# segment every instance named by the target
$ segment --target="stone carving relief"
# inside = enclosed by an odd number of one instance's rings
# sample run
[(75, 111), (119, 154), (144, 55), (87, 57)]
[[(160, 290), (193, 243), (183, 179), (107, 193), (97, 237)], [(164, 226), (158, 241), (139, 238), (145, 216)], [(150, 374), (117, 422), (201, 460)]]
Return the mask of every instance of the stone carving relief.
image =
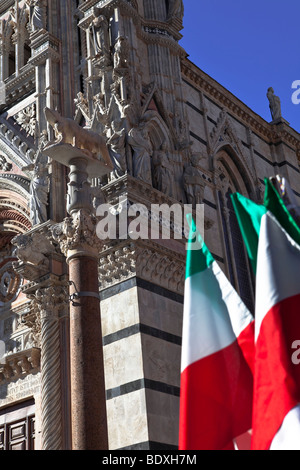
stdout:
[(8, 381), (14, 380), (27, 374), (36, 372), (39, 368), (40, 362), (40, 350), (36, 348), (33, 348), (28, 350), (13, 354), (5, 358), (5, 363), (0, 365), (0, 383)]
[(34, 162), (27, 166), (23, 167), (23, 171), (31, 171), (30, 194), (30, 217), (33, 226), (46, 222), (48, 219), (48, 213), (47, 209), (48, 203), (49, 183), (50, 184), (48, 168), (48, 158), (43, 153), (43, 149), (45, 144), (42, 140), (35, 158)]
[(188, 204), (191, 204), (194, 209), (197, 204), (202, 204), (203, 202), (205, 186), (205, 182), (202, 177), (202, 173), (198, 166), (199, 161), (201, 157), (199, 159), (199, 154), (192, 154), (189, 166), (187, 166), (185, 170), (183, 180), (184, 178), (184, 187), (186, 194)]
[[(184, 191), (182, 185), (182, 162), (187, 160), (190, 150), (189, 133), (185, 122), (184, 107), (179, 96), (171, 110), (161, 84), (152, 77), (151, 83), (143, 82), (144, 70), (144, 59), (132, 43), (129, 29), (115, 17), (104, 2), (90, 9), (82, 8), (83, 17), (79, 22), (79, 28), (84, 32), (83, 53), (86, 60), (86, 66), (84, 74), (86, 89), (78, 95), (75, 102), (77, 124), (84, 118), (88, 127), (100, 135), (105, 136), (107, 148), (114, 165), (114, 170), (110, 177), (102, 177), (100, 184), (104, 186), (127, 173), (171, 197), (184, 201)], [(169, 0), (163, 9), (168, 15), (168, 20), (176, 28), (180, 29), (179, 24), (182, 19), (184, 7), (182, 0)], [(137, 20), (136, 28), (144, 35), (144, 26), (138, 23), (138, 18), (130, 5), (120, 5), (120, 19), (124, 9)], [(157, 35), (158, 46), (163, 38)], [(170, 27), (169, 22), (165, 28)]]
[(21, 286), (22, 280), (21, 276), (15, 272), (13, 267), (12, 262), (8, 262), (0, 270), (0, 305), (6, 303), (11, 302), (17, 297), (19, 290)]
[(167, 154), (167, 144), (164, 142), (159, 150), (154, 151), (152, 161), (153, 159), (153, 185), (154, 187), (168, 196), (173, 197), (173, 168)]
[(103, 253), (99, 263), (99, 283), (101, 289), (109, 287), (126, 279), (137, 276), (137, 277), (148, 281), (175, 292), (182, 294), (183, 292), (185, 269), (185, 257), (173, 252), (169, 250), (160, 250), (157, 246), (156, 248), (145, 242), (131, 242), (123, 245), (115, 250), (111, 250), (107, 253)]
[(116, 177), (124, 175), (127, 171), (126, 148), (126, 133), (123, 122), (118, 120), (111, 122), (112, 128), (112, 133), (111, 137), (107, 140), (107, 145), (110, 150), (110, 154), (112, 158), (115, 168), (114, 172)]
[(0, 170), (3, 171), (7, 172), (11, 171), (12, 167), (12, 164), (9, 162), (7, 160), (3, 155), (0, 155)]
[(152, 173), (151, 158), (153, 151), (148, 132), (144, 123), (139, 126), (131, 129), (128, 134), (128, 142), (131, 147), (133, 151), (133, 176), (151, 185), (152, 185)]
[[(98, 158), (101, 156), (106, 163), (111, 167), (111, 159), (107, 148), (106, 141), (101, 135), (88, 129), (82, 127), (73, 120), (71, 119), (62, 117), (58, 112), (45, 107), (45, 113), (47, 121), (53, 127), (56, 139), (55, 144), (60, 143), (64, 143), (69, 144), (82, 150), (88, 157)], [(47, 147), (44, 150), (46, 151)]]
[(31, 32), (47, 28), (46, 27), (46, 12), (47, 0), (27, 0), (27, 4), (29, 8), (29, 28)]
[(30, 281), (35, 280), (49, 272), (49, 255), (55, 253), (56, 249), (52, 242), (50, 235), (48, 233), (48, 227), (43, 226), (39, 229), (27, 233), (19, 235), (12, 239), (11, 243), (15, 247), (14, 254), (18, 259), (19, 261), (14, 262), (14, 267), (15, 271), (20, 273), (24, 278)]
[(100, 14), (100, 10), (97, 8), (93, 9), (95, 17), (92, 21), (90, 27), (91, 43), (93, 51), (95, 58), (99, 59), (99, 65), (103, 67), (109, 66), (111, 63), (111, 52), (110, 48), (109, 27), (107, 18), (104, 15)]
[(34, 103), (29, 106), (28, 106), (15, 115), (14, 118), (16, 121), (27, 134), (33, 137), (35, 136), (36, 132), (36, 110), (35, 105)]
[(102, 243), (96, 235), (96, 226), (98, 221), (94, 215), (90, 214), (83, 210), (79, 210), (70, 217), (65, 218), (62, 223), (53, 225), (51, 229), (52, 236), (54, 241), (59, 244), (61, 252), (66, 256), (72, 251), (76, 250), (80, 251), (81, 250), (97, 254), (102, 246)]

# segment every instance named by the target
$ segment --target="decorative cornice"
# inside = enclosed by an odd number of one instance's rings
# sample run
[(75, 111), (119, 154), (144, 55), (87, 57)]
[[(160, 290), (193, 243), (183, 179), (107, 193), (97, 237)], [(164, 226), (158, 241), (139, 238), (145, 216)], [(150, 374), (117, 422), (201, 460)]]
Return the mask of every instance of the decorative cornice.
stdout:
[(222, 108), (239, 120), (252, 130), (271, 143), (284, 142), (293, 147), (296, 151), (300, 151), (300, 135), (293, 129), (284, 122), (275, 127), (272, 123), (268, 123), (262, 118), (256, 114), (221, 85), (202, 71), (194, 64), (186, 58), (181, 61), (182, 74), (184, 79), (203, 92), (212, 99)]
[(100, 291), (134, 277), (137, 277), (153, 283), (173, 292), (183, 295), (185, 270), (185, 253), (181, 254), (152, 241), (147, 240), (129, 241), (127, 240), (111, 247), (101, 254), (99, 265), (99, 281)]
[(22, 167), (27, 165), (33, 161), (36, 152), (31, 143), (30, 145), (29, 139), (24, 138), (24, 136), (20, 136), (12, 126), (6, 121), (0, 117), (0, 150), (3, 150), (8, 156), (17, 166)]
[(6, 96), (6, 106), (8, 106), (24, 95), (30, 94), (28, 93), (35, 90), (35, 68), (32, 64), (28, 63), (24, 67), (20, 69), (19, 76), (14, 74), (5, 80)]

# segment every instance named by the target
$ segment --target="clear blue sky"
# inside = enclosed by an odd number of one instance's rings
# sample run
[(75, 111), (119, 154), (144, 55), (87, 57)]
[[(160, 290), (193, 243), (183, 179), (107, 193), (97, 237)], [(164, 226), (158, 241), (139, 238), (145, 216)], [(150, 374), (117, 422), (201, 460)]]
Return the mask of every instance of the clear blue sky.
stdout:
[(184, 28), (182, 32), (184, 37), (180, 43), (189, 55), (191, 61), (235, 95), (254, 111), (270, 123), (271, 119), (268, 102), (266, 95), (268, 87), (272, 86), (275, 92), (281, 99), (283, 116), (296, 131), (300, 132), (300, 105), (292, 104), (292, 83), (296, 80), (300, 80), (300, 0), (184, 0), (185, 9)]

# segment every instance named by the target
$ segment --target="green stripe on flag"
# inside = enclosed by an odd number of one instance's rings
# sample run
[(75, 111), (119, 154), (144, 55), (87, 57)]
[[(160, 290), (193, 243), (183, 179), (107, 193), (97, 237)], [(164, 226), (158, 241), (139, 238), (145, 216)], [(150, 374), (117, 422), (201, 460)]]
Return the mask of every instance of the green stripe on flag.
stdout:
[(300, 229), (291, 214), (290, 214), (277, 190), (269, 179), (265, 178), (265, 188), (264, 205), (276, 218), (280, 224), (293, 239), (296, 243), (300, 245)]
[(257, 204), (238, 193), (232, 194), (231, 198), (242, 235), (247, 251), (250, 262), (254, 272), (256, 275), (257, 254), (261, 217), (269, 211), (274, 215), (280, 224), (293, 239), (300, 245), (300, 229), (286, 207), (278, 192), (270, 180), (265, 177), (265, 189), (264, 204), (262, 205)]
[(201, 272), (208, 268), (215, 260), (206, 246), (199, 232), (193, 219), (191, 214), (187, 214), (187, 219), (190, 229), (187, 247), (186, 266), (186, 279), (194, 274)]
[(262, 217), (267, 211), (266, 207), (257, 204), (238, 193), (236, 193), (231, 195), (232, 201), (239, 225), (246, 248), (250, 262), (255, 273), (256, 271), (257, 251), (261, 220)]

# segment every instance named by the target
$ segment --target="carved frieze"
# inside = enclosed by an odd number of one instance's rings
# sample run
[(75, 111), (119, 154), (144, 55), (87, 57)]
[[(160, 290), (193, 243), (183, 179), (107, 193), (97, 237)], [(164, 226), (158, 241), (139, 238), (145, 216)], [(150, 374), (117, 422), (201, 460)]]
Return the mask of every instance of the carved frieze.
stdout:
[(185, 255), (166, 248), (147, 240), (141, 240), (137, 241), (127, 241), (113, 247), (102, 253), (99, 263), (99, 282), (100, 290), (102, 290), (134, 277), (140, 278), (177, 293), (183, 294), (185, 270)]

